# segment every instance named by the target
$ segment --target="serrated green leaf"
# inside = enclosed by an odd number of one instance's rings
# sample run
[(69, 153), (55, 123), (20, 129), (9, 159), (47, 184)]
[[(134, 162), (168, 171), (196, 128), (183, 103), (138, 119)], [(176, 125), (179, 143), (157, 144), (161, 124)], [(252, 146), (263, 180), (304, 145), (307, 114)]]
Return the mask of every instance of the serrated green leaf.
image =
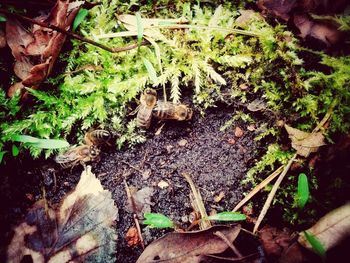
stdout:
[(88, 14), (88, 10), (83, 8), (81, 8), (75, 18), (73, 23), (72, 30), (73, 31), (77, 30), (76, 29), (85, 18)]
[(1, 164), (4, 156), (7, 151), (1, 151), (0, 154), (0, 164)]
[(19, 148), (14, 144), (12, 146), (12, 156), (14, 157), (18, 156), (19, 152)]
[(145, 213), (144, 215), (145, 221), (144, 219), (143, 224), (149, 225), (150, 227), (157, 228), (173, 228), (174, 226), (174, 225), (173, 221), (166, 216), (162, 214), (154, 213)]
[(149, 78), (150, 78), (153, 83), (156, 83), (158, 80), (157, 76), (156, 71), (151, 62), (148, 60), (144, 58), (143, 57), (143, 62), (147, 70)]
[(302, 173), (300, 174), (299, 175), (298, 180), (297, 199), (297, 203), (298, 207), (302, 209), (305, 205), (307, 202), (309, 198), (309, 189), (307, 176), (303, 173)]
[(39, 141), (35, 143), (31, 143), (32, 146), (43, 149), (52, 149), (65, 148), (70, 146), (68, 142), (64, 140), (54, 139), (40, 139)]
[(11, 137), (13, 141), (25, 143), (37, 143), (41, 140), (38, 138), (26, 135), (22, 135), (16, 134)]
[(6, 22), (7, 21), (6, 17), (0, 14), (0, 22)]
[(246, 216), (245, 215), (238, 212), (222, 212), (208, 217), (209, 220), (222, 221), (239, 221), (246, 220)]
[(137, 29), (137, 35), (138, 45), (138, 49), (141, 45), (144, 31), (143, 23), (142, 25), (142, 20), (141, 16), (139, 12), (136, 13)]
[(307, 240), (310, 244), (315, 252), (316, 253), (321, 257), (324, 259), (326, 256), (326, 251), (324, 247), (321, 243), (315, 236), (311, 234), (306, 231), (303, 232)]

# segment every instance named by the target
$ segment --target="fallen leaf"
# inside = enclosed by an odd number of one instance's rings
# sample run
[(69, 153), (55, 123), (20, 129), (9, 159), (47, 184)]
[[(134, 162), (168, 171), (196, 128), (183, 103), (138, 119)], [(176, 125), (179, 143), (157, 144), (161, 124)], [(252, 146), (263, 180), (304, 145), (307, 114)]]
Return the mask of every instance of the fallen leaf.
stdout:
[(271, 14), (282, 19), (286, 21), (288, 20), (290, 16), (289, 15), (290, 11), (296, 6), (297, 2), (297, 0), (259, 0), (257, 6), (258, 4), (258, 8), (262, 10), (263, 12)]
[(240, 127), (236, 126), (238, 127), (235, 127), (234, 135), (239, 138), (243, 136), (244, 132), (243, 131)]
[(335, 26), (321, 22), (316, 22), (311, 19), (308, 15), (304, 14), (295, 14), (293, 19), (295, 26), (299, 29), (300, 33), (300, 37), (305, 38), (309, 36), (319, 40), (328, 46), (334, 45), (334, 44), (338, 43), (341, 38), (341, 34), (339, 30)]
[(305, 132), (294, 128), (286, 124), (284, 126), (291, 140), (292, 146), (296, 151), (297, 149), (297, 154), (298, 154), (304, 157), (308, 157), (310, 153), (317, 152), (320, 146), (321, 146), (325, 145), (324, 138), (323, 134), (321, 132), (311, 133)]
[[(313, 226), (306, 231), (318, 239), (325, 249), (326, 251), (330, 249), (338, 244), (343, 240), (350, 236), (350, 201), (344, 205), (330, 212), (323, 217)], [(306, 239), (303, 233), (301, 233), (298, 240), (301, 245), (309, 249), (312, 249), (310, 243)]]
[(175, 232), (167, 234), (159, 239), (151, 243), (144, 251), (138, 259), (136, 263), (143, 263), (145, 262), (149, 263), (163, 261), (161, 262), (182, 263), (186, 262), (191, 263), (197, 263), (201, 262), (202, 256), (221, 253), (227, 249), (228, 245), (220, 238), (213, 233), (219, 231), (224, 234), (231, 244), (236, 238), (240, 231), (240, 226), (236, 225), (235, 227), (219, 226), (215, 226), (205, 230), (199, 231), (180, 233)]
[(139, 245), (141, 241), (136, 227), (133, 227), (129, 228), (125, 236), (125, 239), (127, 242), (128, 247), (133, 247)]
[(151, 206), (155, 203), (151, 202), (151, 198), (153, 195), (154, 189), (151, 187), (146, 187), (139, 190), (131, 193), (131, 198), (128, 199), (128, 204), (126, 208), (130, 213), (134, 213), (138, 215), (140, 219), (141, 218), (142, 218), (144, 213), (147, 213), (151, 211)]
[(114, 204), (111, 194), (108, 190), (104, 190), (100, 182), (91, 172), (91, 168), (89, 165), (86, 171), (83, 172), (80, 180), (74, 191), (67, 195), (57, 209), (53, 209), (45, 200), (41, 200), (35, 203), (26, 216), (24, 222), (14, 229), (15, 234), (10, 244), (7, 249), (8, 262), (22, 262), (23, 256), (28, 255), (32, 257), (32, 262), (40, 263), (43, 262), (80, 262), (115, 262), (114, 258), (116, 238), (115, 230), (112, 226), (117, 217), (118, 211)]

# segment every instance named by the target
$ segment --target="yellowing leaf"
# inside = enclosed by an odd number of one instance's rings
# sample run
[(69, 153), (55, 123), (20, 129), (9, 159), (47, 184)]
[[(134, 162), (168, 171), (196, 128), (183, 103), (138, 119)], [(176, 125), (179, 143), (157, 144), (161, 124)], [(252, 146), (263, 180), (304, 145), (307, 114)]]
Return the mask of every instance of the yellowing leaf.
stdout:
[[(323, 217), (313, 226), (306, 231), (317, 239), (322, 245), (326, 251), (330, 249), (340, 243), (344, 239), (350, 236), (350, 201), (348, 203), (330, 212)], [(305, 237), (304, 234), (300, 234), (299, 238), (298, 240), (300, 244), (309, 249), (312, 249), (310, 244)]]
[(80, 180), (74, 191), (66, 196), (58, 209), (54, 209), (49, 206), (45, 200), (41, 200), (35, 203), (28, 213), (23, 223), (15, 228), (15, 234), (7, 250), (8, 262), (22, 262), (24, 255), (30, 255), (35, 263), (48, 262), (115, 262), (114, 255), (115, 249), (116, 235), (115, 231), (112, 227), (113, 222), (116, 220), (118, 211), (114, 204), (109, 191), (103, 189), (100, 182), (91, 172), (91, 168), (89, 165), (86, 171), (83, 172)]
[(304, 157), (308, 157), (310, 153), (315, 152), (317, 152), (319, 147), (325, 145), (324, 138), (323, 134), (320, 132), (312, 133), (308, 133), (297, 129), (285, 124), (284, 126), (290, 138), (292, 143), (292, 147), (296, 150), (297, 150), (297, 154), (298, 154)]

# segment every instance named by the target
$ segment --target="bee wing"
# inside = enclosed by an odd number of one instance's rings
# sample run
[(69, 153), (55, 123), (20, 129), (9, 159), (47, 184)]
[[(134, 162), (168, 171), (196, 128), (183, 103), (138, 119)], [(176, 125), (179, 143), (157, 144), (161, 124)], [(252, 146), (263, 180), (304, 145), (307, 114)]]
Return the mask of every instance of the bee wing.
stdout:
[(134, 115), (139, 112), (140, 106), (139, 104), (136, 109), (132, 111), (127, 115), (131, 116)]
[(66, 163), (74, 161), (78, 159), (79, 157), (79, 155), (74, 151), (69, 151), (61, 155), (57, 155), (55, 158), (56, 163)]

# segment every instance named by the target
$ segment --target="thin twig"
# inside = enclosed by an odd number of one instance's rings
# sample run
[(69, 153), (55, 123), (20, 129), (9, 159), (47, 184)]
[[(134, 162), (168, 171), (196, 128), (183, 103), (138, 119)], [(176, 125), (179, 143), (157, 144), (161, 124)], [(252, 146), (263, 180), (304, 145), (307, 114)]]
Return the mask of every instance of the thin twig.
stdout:
[(258, 185), (247, 195), (246, 194), (245, 198), (240, 201), (235, 207), (232, 211), (232, 212), (236, 212), (238, 210), (247, 202), (256, 194), (262, 189), (276, 177), (282, 172), (283, 168), (283, 166), (281, 166), (265, 179)]
[(260, 224), (265, 216), (277, 191), (280, 184), (290, 168), (292, 164), (296, 158), (297, 157), (297, 153), (295, 153), (293, 157), (290, 159), (288, 163), (285, 167), (283, 171), (280, 175), (276, 181), (276, 182), (271, 190), (271, 191), (268, 196), (263, 208), (262, 209), (256, 222), (253, 230), (254, 235), (258, 229)]
[(210, 227), (211, 225), (210, 221), (206, 218), (208, 218), (202, 198), (200, 193), (197, 189), (189, 174), (185, 173), (182, 173), (182, 174), (185, 178), (189, 184), (192, 192), (193, 193), (194, 201), (201, 215), (200, 228), (202, 229), (206, 229)]
[(222, 232), (218, 231), (217, 231), (213, 233), (215, 235), (222, 239), (231, 249), (237, 256), (238, 258), (242, 258), (243, 257), (239, 250), (234, 246)]
[[(96, 42), (92, 40), (79, 35), (63, 29), (54, 25), (48, 24), (43, 22), (37, 21), (28, 17), (13, 13), (5, 9), (0, 8), (0, 13), (5, 13), (3, 14), (9, 15), (24, 21), (34, 24), (36, 24), (42, 27), (48, 28), (61, 33), (67, 35), (71, 37), (98, 47), (102, 49), (110, 52), (113, 53), (121, 52), (137, 48), (139, 44), (133, 44), (128, 46), (122, 47), (111, 48), (100, 43)], [(141, 45), (143, 45), (147, 43), (146, 41), (142, 41)]]
[(331, 116), (332, 113), (334, 108), (336, 105), (338, 101), (336, 100), (338, 99), (334, 99), (331, 104), (328, 110), (327, 111), (327, 112), (323, 118), (318, 124), (314, 130), (313, 129), (312, 133), (316, 133), (317, 132), (324, 126)]
[(143, 173), (143, 171), (135, 166), (125, 161), (120, 161), (123, 163), (127, 165), (131, 168), (137, 171), (141, 174)]
[(138, 233), (139, 239), (140, 237), (140, 242), (143, 249), (145, 249), (144, 239), (143, 241), (143, 239), (141, 230), (138, 217), (137, 214), (134, 213), (133, 216), (136, 227)]

